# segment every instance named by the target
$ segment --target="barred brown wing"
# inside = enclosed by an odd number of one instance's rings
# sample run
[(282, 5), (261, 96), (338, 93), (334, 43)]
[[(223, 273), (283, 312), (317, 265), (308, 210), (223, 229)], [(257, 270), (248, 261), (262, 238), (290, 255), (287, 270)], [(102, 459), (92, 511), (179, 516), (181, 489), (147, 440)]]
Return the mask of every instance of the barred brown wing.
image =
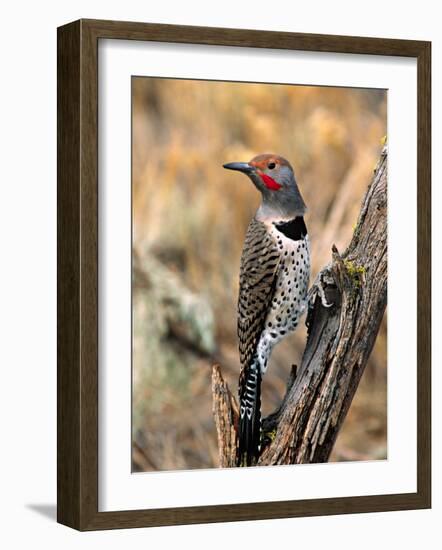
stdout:
[(245, 240), (241, 261), (239, 297), (238, 302), (238, 332), (240, 357), (242, 372), (249, 366), (255, 352), (275, 290), (278, 269), (280, 257), (276, 241), (263, 223), (253, 219), (249, 225)]

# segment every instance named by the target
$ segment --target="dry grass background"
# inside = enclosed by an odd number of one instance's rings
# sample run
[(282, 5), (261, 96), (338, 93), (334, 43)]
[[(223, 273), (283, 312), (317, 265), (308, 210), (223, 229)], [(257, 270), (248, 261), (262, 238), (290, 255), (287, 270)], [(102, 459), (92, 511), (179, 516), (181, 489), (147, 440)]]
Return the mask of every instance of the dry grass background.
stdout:
[[(216, 435), (211, 410), (211, 364), (219, 360), (230, 386), (236, 389), (239, 369), (236, 345), (236, 305), (240, 255), (247, 226), (259, 203), (258, 192), (244, 175), (223, 171), (222, 164), (229, 161), (246, 161), (260, 152), (274, 152), (290, 159), (308, 209), (306, 220), (312, 244), (313, 277), (329, 259), (333, 242), (342, 251), (350, 239), (362, 199), (381, 150), (381, 139), (386, 133), (386, 92), (374, 90), (133, 78), (133, 185), (134, 309), (133, 398), (133, 467), (136, 471), (216, 467), (217, 463)], [(384, 321), (369, 363), (335, 447), (331, 460), (364, 460), (386, 457), (386, 325)], [(306, 332), (303, 328), (275, 348), (263, 388), (264, 415), (275, 408), (282, 396), (291, 363), (300, 363)]]

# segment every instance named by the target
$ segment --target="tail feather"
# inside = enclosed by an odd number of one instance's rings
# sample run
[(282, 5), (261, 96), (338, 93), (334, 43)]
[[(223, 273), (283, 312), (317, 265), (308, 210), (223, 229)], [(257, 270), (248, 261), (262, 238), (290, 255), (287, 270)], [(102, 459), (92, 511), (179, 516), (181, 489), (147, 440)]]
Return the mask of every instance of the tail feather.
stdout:
[(256, 463), (259, 456), (261, 429), (261, 373), (259, 367), (252, 365), (245, 373), (240, 389), (240, 409), (239, 432), (239, 441), (237, 459), (237, 466), (250, 466)]

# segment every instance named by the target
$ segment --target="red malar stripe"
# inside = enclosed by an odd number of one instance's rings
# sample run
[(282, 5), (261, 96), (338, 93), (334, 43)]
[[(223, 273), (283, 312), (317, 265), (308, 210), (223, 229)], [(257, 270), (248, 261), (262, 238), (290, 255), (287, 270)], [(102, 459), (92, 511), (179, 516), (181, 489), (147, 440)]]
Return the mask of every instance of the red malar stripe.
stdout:
[(282, 186), (275, 181), (274, 179), (267, 175), (262, 173), (259, 174), (267, 188), (273, 190), (279, 190)]

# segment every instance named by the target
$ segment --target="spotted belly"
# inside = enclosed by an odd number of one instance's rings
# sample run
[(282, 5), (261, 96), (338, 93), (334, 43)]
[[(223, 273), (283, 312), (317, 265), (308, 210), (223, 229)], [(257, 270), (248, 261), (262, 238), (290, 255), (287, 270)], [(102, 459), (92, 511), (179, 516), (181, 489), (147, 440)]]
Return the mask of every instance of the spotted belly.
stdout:
[(274, 230), (281, 256), (278, 271), (275, 292), (265, 321), (265, 325), (259, 340), (256, 351), (256, 359), (262, 373), (266, 371), (269, 358), (273, 347), (287, 335), (295, 330), (306, 308), (306, 302), (310, 273), (310, 250), (308, 234), (298, 240), (287, 238), (276, 229)]

